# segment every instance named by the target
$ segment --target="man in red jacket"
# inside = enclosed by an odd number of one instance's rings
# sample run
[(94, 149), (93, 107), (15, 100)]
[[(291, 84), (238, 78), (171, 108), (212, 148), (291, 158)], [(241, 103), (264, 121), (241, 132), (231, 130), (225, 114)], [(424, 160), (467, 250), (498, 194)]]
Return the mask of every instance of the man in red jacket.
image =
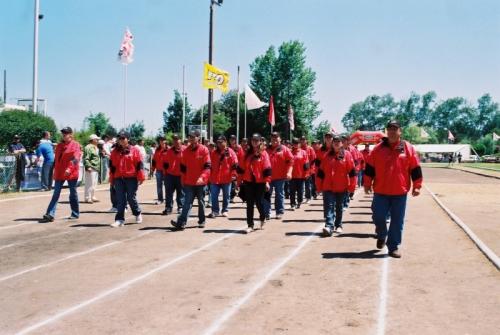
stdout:
[(299, 209), (303, 199), (305, 181), (307, 177), (310, 166), (308, 155), (306, 151), (302, 149), (299, 145), (299, 141), (296, 137), (292, 141), (292, 147), (293, 163), (292, 178), (290, 181), (290, 200), (291, 210), (294, 210), (295, 208)]
[(115, 216), (115, 221), (110, 227), (120, 227), (124, 225), (125, 221), (124, 214), (127, 201), (135, 218), (136, 223), (142, 223), (142, 219), (141, 210), (138, 204), (136, 196), (138, 186), (142, 184), (145, 178), (142, 156), (138, 148), (129, 144), (130, 133), (123, 131), (118, 134), (118, 144), (111, 153), (110, 160), (110, 184), (115, 188), (117, 204), (117, 212)]
[[(236, 176), (236, 171), (238, 164), (238, 160), (235, 152), (227, 146), (227, 141), (225, 136), (220, 136), (217, 141), (217, 148), (211, 152), (211, 158), (212, 168), (210, 178), (210, 191), (212, 212), (207, 216), (210, 218), (214, 218), (220, 214), (225, 217), (228, 217), (229, 197), (232, 178)], [(223, 194), (222, 209), (222, 213), (220, 210), (218, 198), (221, 190)]]
[(164, 152), (168, 150), (166, 142), (166, 138), (163, 136), (159, 136), (157, 139), (158, 145), (153, 155), (151, 172), (155, 174), (156, 179), (157, 195), (157, 199), (155, 203), (157, 205), (164, 203), (164, 190), (163, 192), (164, 184), (164, 179), (163, 170), (161, 164), (161, 157)]
[[(351, 143), (350, 136), (349, 134), (345, 134), (341, 136), (341, 137), (343, 148), (348, 151), (349, 151), (353, 160), (356, 173), (356, 184), (357, 182), (357, 176), (359, 172), (361, 163), (362, 157), (359, 151)], [(353, 192), (347, 192), (344, 198), (344, 209), (345, 211), (348, 207), (351, 199), (353, 199), (354, 194), (354, 190)]]
[(263, 204), (266, 215), (266, 219), (270, 219), (271, 206), (271, 202), (270, 200), (274, 189), (275, 192), (275, 205), (276, 219), (281, 219), (284, 213), (284, 196), (285, 198), (284, 189), (285, 181), (289, 181), (292, 177), (293, 161), (293, 156), (290, 150), (285, 146), (281, 144), (281, 138), (279, 132), (273, 132), (271, 135), (271, 144), (267, 150), (272, 168), (271, 180), (269, 194), (269, 200), (264, 197)]
[(358, 185), (360, 188), (363, 184), (363, 177), (366, 165), (366, 161), (370, 153), (369, 144), (365, 144), (365, 146), (363, 150), (361, 151), (362, 159), (363, 159), (361, 165), (360, 171), (358, 175)]
[(181, 163), (180, 167), (182, 175), (181, 179), (185, 196), (184, 205), (181, 212), (176, 221), (172, 219), (171, 223), (176, 229), (183, 230), (187, 222), (195, 196), (198, 200), (198, 228), (205, 228), (205, 214), (204, 191), (209, 180), (211, 168), (211, 164), (209, 151), (207, 147), (199, 143), (200, 137), (199, 131), (194, 131), (189, 134), (189, 146), (185, 148), (182, 154)]
[[(305, 136), (302, 136), (300, 140), (300, 145), (301, 149), (305, 151), (307, 155), (307, 162), (309, 165), (313, 164), (316, 159), (316, 156), (314, 150), (310, 145), (309, 147), (307, 140)], [(305, 182), (304, 184), (305, 188), (305, 197), (306, 199), (305, 204), (309, 203), (312, 197), (312, 180), (311, 171), (308, 170), (306, 173)]]
[(56, 146), (53, 178), (55, 182), (53, 195), (46, 212), (41, 222), (53, 222), (54, 220), (56, 208), (64, 182), (67, 181), (70, 192), (69, 198), (71, 210), (71, 214), (68, 219), (79, 219), (79, 205), (77, 187), (80, 167), (79, 165), (82, 154), (79, 143), (73, 139), (73, 132), (70, 127), (66, 127), (61, 130), (62, 136), (62, 141)]
[[(365, 193), (371, 193), (373, 188), (374, 195), (372, 205), (373, 219), (376, 226), (377, 240), (377, 248), (382, 249), (387, 242), (390, 257), (401, 258), (399, 247), (401, 243), (407, 198), (407, 194), (411, 188), (413, 196), (419, 196), (423, 178), (418, 157), (414, 148), (411, 144), (401, 139), (401, 127), (398, 121), (390, 121), (387, 125), (387, 137), (373, 149), (366, 161), (364, 184)], [(389, 230), (387, 230), (386, 216), (390, 213), (391, 217)]]
[(165, 206), (165, 210), (163, 211), (163, 215), (168, 215), (172, 213), (173, 205), (173, 194), (176, 193), (177, 212), (180, 213), (183, 207), (184, 201), (184, 193), (181, 180), (181, 167), (182, 153), (185, 148), (182, 144), (182, 142), (178, 134), (174, 134), (172, 137), (172, 146), (167, 150), (163, 152), (160, 158), (161, 164), (163, 170), (165, 189), (166, 189)]
[(332, 138), (332, 146), (323, 155), (318, 170), (316, 182), (317, 189), (323, 192), (323, 201), (324, 215), (326, 223), (323, 229), (323, 235), (327, 237), (332, 235), (332, 231), (339, 233), (343, 232), (342, 223), (343, 201), (347, 192), (353, 192), (356, 186), (355, 179), (356, 174), (352, 157), (349, 151), (343, 148), (339, 136), (331, 134), (326, 134), (325, 139), (327, 136)]

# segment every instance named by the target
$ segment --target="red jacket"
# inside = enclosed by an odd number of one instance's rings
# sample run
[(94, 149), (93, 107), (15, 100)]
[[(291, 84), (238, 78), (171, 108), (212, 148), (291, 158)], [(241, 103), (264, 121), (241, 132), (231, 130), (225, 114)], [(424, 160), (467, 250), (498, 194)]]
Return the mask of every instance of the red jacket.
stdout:
[(413, 181), (413, 188), (417, 189), (421, 188), (423, 177), (418, 157), (414, 148), (411, 144), (405, 141), (401, 141), (394, 145), (390, 145), (386, 137), (382, 142), (377, 145), (370, 154), (367, 159), (364, 177), (364, 187), (370, 187), (373, 183), (374, 193), (385, 195), (403, 195), (410, 191), (411, 184)]
[(211, 159), (212, 167), (210, 177), (210, 183), (215, 184), (226, 184), (231, 183), (233, 176), (236, 176), (236, 171), (238, 164), (238, 160), (235, 152), (230, 148), (226, 148), (222, 153), (218, 149), (211, 152)]
[(238, 161), (239, 162), (243, 162), (245, 154), (245, 152), (241, 146), (239, 145), (234, 146), (236, 147), (231, 147), (236, 154)]
[[(307, 145), (303, 145), (305, 146), (301, 146), (301, 150), (302, 148), (305, 152), (306, 150), (308, 162), (310, 166), (314, 163), (316, 159), (316, 155), (314, 150), (311, 146)], [(309, 169), (306, 174), (306, 177), (310, 176), (310, 175), (315, 173), (315, 170), (313, 169)]]
[(154, 153), (152, 161), (152, 167), (151, 171), (154, 172), (155, 170), (158, 171), (163, 171), (161, 163), (162, 157), (163, 152), (165, 152), (169, 149), (168, 148), (164, 148), (158, 147), (157, 148)]
[(285, 146), (280, 144), (274, 148), (270, 147), (267, 150), (272, 168), (271, 180), (275, 180), (286, 179), (287, 171), (288, 173), (289, 168), (293, 166), (293, 156), (290, 150)]
[(308, 155), (305, 150), (299, 149), (295, 149), (293, 148), (291, 152), (292, 152), (294, 158), (293, 159), (293, 163), (292, 178), (295, 179), (304, 179), (307, 177), (310, 166), (308, 158)]
[(113, 149), (110, 156), (109, 169), (110, 183), (113, 183), (114, 179), (123, 178), (137, 178), (138, 181), (144, 181), (145, 177), (141, 153), (135, 146), (129, 145), (128, 148), (122, 148), (118, 146)]
[[(78, 179), (80, 167), (79, 166), (80, 160), (82, 155), (80, 146), (78, 142), (73, 140), (67, 143), (63, 142), (57, 144), (55, 151), (55, 159), (53, 177), (54, 180), (62, 181), (65, 180), (74, 180)], [(66, 175), (66, 170), (69, 170), (69, 175)]]
[(246, 154), (242, 162), (241, 161), (238, 168), (238, 172), (241, 176), (240, 179), (246, 182), (265, 183), (269, 183), (271, 179), (272, 172), (271, 165), (268, 153), (264, 149), (259, 155), (251, 154), (250, 155)]
[(207, 184), (209, 180), (211, 168), (211, 163), (209, 150), (205, 145), (199, 144), (193, 148), (192, 145), (187, 146), (182, 152), (182, 156), (181, 161), (180, 168), (182, 175), (182, 183), (186, 185), (192, 186), (196, 186), (197, 182), (200, 177), (202, 178), (203, 185)]
[(175, 176), (181, 176), (181, 165), (182, 153), (185, 148), (183, 145), (179, 150), (173, 146), (162, 153), (161, 160), (161, 164), (164, 176), (168, 174)]
[(356, 173), (352, 156), (348, 150), (341, 148), (339, 152), (332, 150), (324, 154), (317, 172), (316, 187), (318, 191), (345, 192), (354, 192), (356, 185)]
[(365, 149), (361, 151), (361, 153), (363, 157), (363, 161), (361, 167), (362, 170), (365, 170), (366, 165), (366, 161), (370, 153), (370, 150), (369, 149)]
[(353, 159), (356, 172), (358, 172), (360, 171), (363, 159), (363, 157), (362, 155), (357, 148), (352, 145), (350, 145), (348, 146), (348, 150), (351, 154), (352, 158)]

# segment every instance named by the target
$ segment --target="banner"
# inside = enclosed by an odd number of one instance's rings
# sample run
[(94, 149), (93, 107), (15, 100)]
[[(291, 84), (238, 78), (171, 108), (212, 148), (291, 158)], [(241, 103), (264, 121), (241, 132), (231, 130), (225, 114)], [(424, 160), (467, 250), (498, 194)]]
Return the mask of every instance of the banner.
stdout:
[(262, 102), (259, 98), (251, 89), (248, 85), (245, 85), (245, 102), (248, 110), (258, 109), (266, 105), (266, 103)]
[(424, 139), (428, 139), (430, 137), (428, 133), (426, 132), (424, 128), (420, 128), (420, 137)]
[(452, 134), (450, 130), (448, 130), (448, 140), (450, 141), (454, 141), (455, 139), (454, 135)]
[(209, 89), (218, 89), (225, 93), (229, 90), (229, 73), (223, 70), (217, 68), (211, 64), (205, 63), (204, 68), (203, 82), (202, 84), (204, 88)]
[(274, 109), (273, 96), (270, 97), (269, 109), (268, 120), (272, 127), (273, 126), (275, 125), (275, 118)]
[(118, 60), (123, 64), (129, 64), (133, 62), (133, 60), (134, 46), (132, 42), (133, 40), (133, 36), (129, 29), (130, 28), (127, 28), (124, 34), (124, 36), (118, 54)]
[(494, 132), (493, 133), (493, 141), (497, 141), (500, 140), (500, 136), (498, 135)]

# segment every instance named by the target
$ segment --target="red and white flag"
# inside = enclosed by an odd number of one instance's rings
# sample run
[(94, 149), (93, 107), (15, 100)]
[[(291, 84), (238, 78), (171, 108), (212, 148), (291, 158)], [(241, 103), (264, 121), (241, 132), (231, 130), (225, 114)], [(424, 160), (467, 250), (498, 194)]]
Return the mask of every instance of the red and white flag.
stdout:
[(288, 120), (290, 128), (290, 130), (294, 131), (294, 113), (293, 109), (291, 105), (289, 105), (288, 114)]
[(273, 100), (273, 96), (270, 97), (269, 109), (268, 120), (271, 125), (272, 126), (276, 125), (275, 124), (274, 105)]
[(451, 132), (452, 131), (448, 130), (448, 140), (453, 141), (455, 140), (455, 138)]
[(133, 62), (133, 60), (134, 46), (132, 42), (133, 40), (133, 36), (129, 29), (130, 28), (127, 28), (124, 34), (124, 36), (118, 54), (118, 60), (123, 64), (129, 64)]
[(333, 126), (331, 127), (331, 131), (333, 134), (337, 134), (337, 132)]

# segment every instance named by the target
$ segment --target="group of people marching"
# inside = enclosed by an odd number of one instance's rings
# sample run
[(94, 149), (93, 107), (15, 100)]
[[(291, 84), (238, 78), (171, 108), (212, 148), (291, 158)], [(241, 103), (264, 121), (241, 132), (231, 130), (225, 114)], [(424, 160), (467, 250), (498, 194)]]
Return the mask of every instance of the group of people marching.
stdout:
[[(370, 151), (368, 144), (361, 152), (351, 144), (349, 135), (341, 136), (332, 132), (325, 133), (322, 143), (315, 141), (310, 146), (305, 137), (282, 142), (279, 132), (272, 132), (269, 143), (260, 134), (254, 134), (249, 140), (243, 139), (239, 145), (234, 135), (228, 140), (223, 136), (218, 137), (216, 144), (207, 146), (201, 143), (199, 131), (190, 132), (187, 142), (182, 142), (180, 136), (174, 135), (169, 146), (164, 137), (158, 138), (158, 145), (153, 157), (152, 169), (156, 176), (158, 204), (165, 204), (164, 216), (172, 214), (174, 205), (174, 192), (178, 216), (170, 223), (177, 231), (185, 228), (195, 197), (198, 204), (198, 227), (205, 228), (206, 218), (227, 217), (232, 202), (237, 194), (246, 204), (246, 234), (254, 231), (254, 206), (258, 209), (260, 229), (271, 219), (271, 208), (274, 201), (274, 219), (281, 219), (285, 213), (285, 197), (290, 199), (290, 210), (296, 210), (322, 193), (325, 224), (323, 236), (328, 237), (343, 232), (342, 215), (354, 195), (355, 188), (363, 185), (366, 193), (374, 192), (372, 208), (377, 237), (377, 246), (380, 250), (387, 244), (390, 257), (401, 257), (400, 249), (406, 204), (406, 196), (410, 189), (414, 196), (419, 195), (422, 182), (422, 173), (417, 155), (412, 145), (401, 139), (401, 125), (396, 121), (390, 121), (387, 126), (387, 136)], [(137, 189), (145, 179), (143, 160), (140, 151), (129, 143), (130, 135), (126, 132), (120, 132), (109, 159), (109, 174), (111, 201), (116, 211), (113, 227), (123, 226), (128, 203), (137, 224), (142, 222), (141, 209), (137, 201)], [(43, 220), (48, 223), (53, 221), (62, 185), (67, 180), (70, 191), (71, 219), (79, 218), (78, 196), (76, 190), (81, 153), (79, 144), (74, 140), (71, 128), (62, 128), (63, 141), (56, 146), (54, 173), (55, 184), (53, 196)], [(211, 207), (211, 213), (205, 217), (205, 207)], [(222, 190), (222, 207), (218, 202)], [(207, 192), (209, 201), (205, 202)]]

